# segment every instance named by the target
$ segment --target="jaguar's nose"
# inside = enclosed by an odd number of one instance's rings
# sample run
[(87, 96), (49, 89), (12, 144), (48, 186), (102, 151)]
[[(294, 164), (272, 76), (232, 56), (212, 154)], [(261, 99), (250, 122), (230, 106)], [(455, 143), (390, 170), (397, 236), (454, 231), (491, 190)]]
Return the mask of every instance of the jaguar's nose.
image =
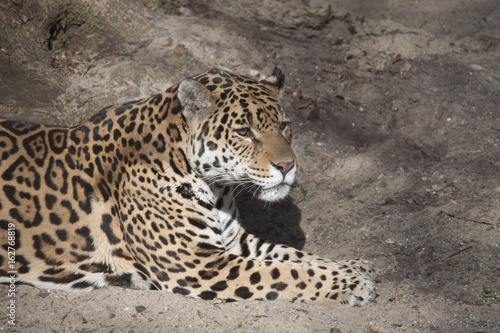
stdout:
[(284, 178), (288, 172), (294, 167), (294, 161), (289, 161), (291, 162), (280, 162), (276, 164), (275, 164), (271, 162), (273, 166), (279, 170), (283, 175)]

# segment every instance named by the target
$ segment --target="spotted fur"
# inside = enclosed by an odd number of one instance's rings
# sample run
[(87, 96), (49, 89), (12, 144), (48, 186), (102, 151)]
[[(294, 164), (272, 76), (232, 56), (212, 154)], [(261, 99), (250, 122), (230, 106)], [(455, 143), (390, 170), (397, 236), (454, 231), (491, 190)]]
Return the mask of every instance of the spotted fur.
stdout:
[(217, 298), (229, 300), (256, 299), (320, 302), (338, 306), (361, 305), (375, 298), (374, 269), (370, 262), (359, 260), (336, 262), (314, 256), (283, 245), (269, 243), (246, 232), (241, 226), (232, 194), (235, 186), (246, 184), (260, 198), (267, 201), (280, 200), (288, 195), (297, 169), (295, 156), (290, 146), (291, 134), (288, 120), (278, 100), (284, 86), (284, 74), (276, 68), (272, 75), (260, 82), (220, 70), (214, 70), (189, 78), (159, 94), (148, 98), (105, 108), (81, 125), (74, 127), (53, 127), (7, 120), (0, 121), (0, 240), (0, 282), (7, 282), (13, 274), (18, 281), (38, 287), (71, 291), (86, 291), (107, 286), (169, 290), (178, 294), (209, 300)]

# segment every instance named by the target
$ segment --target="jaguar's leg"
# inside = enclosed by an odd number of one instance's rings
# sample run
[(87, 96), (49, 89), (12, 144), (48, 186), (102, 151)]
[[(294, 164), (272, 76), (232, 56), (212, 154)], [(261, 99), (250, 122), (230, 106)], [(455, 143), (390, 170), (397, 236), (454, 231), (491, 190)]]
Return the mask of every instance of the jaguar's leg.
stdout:
[(198, 265), (204, 270), (189, 265), (183, 273), (174, 275), (170, 274), (170, 281), (176, 285), (168, 285), (174, 293), (207, 299), (219, 298), (228, 300), (251, 299), (284, 300), (323, 303), (341, 307), (365, 304), (373, 299), (376, 295), (374, 282), (366, 275), (358, 272), (352, 267), (332, 262), (326, 263), (304, 263), (285, 261), (256, 260), (235, 255), (231, 255), (224, 251), (215, 251), (204, 258), (198, 258)]

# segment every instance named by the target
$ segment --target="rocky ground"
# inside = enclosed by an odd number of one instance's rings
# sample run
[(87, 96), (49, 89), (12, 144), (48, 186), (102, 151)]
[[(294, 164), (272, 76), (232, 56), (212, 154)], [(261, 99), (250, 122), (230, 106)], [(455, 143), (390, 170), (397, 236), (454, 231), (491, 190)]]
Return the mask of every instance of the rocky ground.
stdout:
[[(101, 107), (154, 94), (186, 77), (216, 66), (242, 74), (270, 73), (276, 65), (286, 74), (286, 89), (283, 101), (294, 126), (294, 148), (299, 160), (298, 183), (289, 201), (269, 206), (243, 198), (241, 210), (248, 228), (263, 237), (334, 259), (361, 257), (374, 261), (380, 272), (377, 302), (348, 310), (282, 302), (209, 303), (167, 293), (109, 288), (86, 294), (69, 294), (18, 286), (17, 332), (394, 332), (500, 332), (500, 108), (500, 3), (495, 0), (444, 1), (420, 0), (299, 0), (169, 1), (61, 0), (44, 12), (28, 1), (8, 1), (0, 5), (0, 48), (0, 116), (70, 126), (88, 118)], [(7, 286), (0, 286), (0, 301), (6, 301)], [(2, 319), (0, 331), (12, 328)]]

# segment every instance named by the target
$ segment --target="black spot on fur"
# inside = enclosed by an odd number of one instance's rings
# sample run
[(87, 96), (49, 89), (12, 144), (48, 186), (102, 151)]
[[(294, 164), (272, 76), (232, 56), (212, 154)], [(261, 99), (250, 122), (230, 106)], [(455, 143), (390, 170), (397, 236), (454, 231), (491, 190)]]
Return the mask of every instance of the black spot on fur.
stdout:
[(34, 131), (41, 127), (38, 124), (24, 123), (10, 120), (0, 121), (0, 125), (16, 135), (20, 135), (19, 136), (29, 133), (30, 131)]
[(90, 235), (90, 230), (88, 227), (84, 226), (80, 228), (75, 230), (75, 233), (85, 239), (85, 246), (82, 247), (81, 250), (86, 251), (95, 251), (93, 239)]
[(249, 289), (248, 287), (243, 286), (238, 288), (235, 291), (235, 295), (240, 298), (244, 299), (248, 299), (252, 297), (253, 295), (253, 294)]
[(132, 275), (129, 273), (123, 273), (125, 274), (117, 275), (109, 275), (105, 277), (106, 280), (109, 285), (112, 286), (132, 287)]
[(80, 279), (84, 277), (84, 275), (82, 274), (67, 274), (67, 275), (59, 277), (46, 276), (42, 275), (38, 279), (43, 282), (50, 282), (58, 284), (68, 284), (72, 282)]
[(239, 277), (239, 266), (235, 266), (230, 269), (230, 272), (226, 278), (228, 280), (234, 280)]
[(67, 240), (67, 231), (63, 229), (58, 229), (57, 231), (56, 229), (56, 234), (59, 239), (64, 242), (65, 241)]
[(67, 135), (68, 131), (64, 129), (53, 129), (48, 132), (48, 140), (51, 151), (57, 154), (62, 154), (67, 145)]
[(210, 289), (214, 291), (222, 291), (228, 288), (227, 282), (223, 280), (221, 281), (220, 281), (211, 286)]
[(295, 286), (302, 290), (304, 290), (307, 286), (304, 282), (301, 282)]
[(276, 289), (277, 291), (281, 291), (285, 290), (288, 286), (289, 285), (283, 282), (279, 282), (279, 283), (272, 284), (271, 287), (272, 289)]
[(207, 141), (207, 143), (206, 144), (209, 149), (209, 150), (213, 151), (217, 150), (218, 146), (217, 144), (212, 141)]
[(116, 237), (111, 227), (112, 220), (112, 216), (109, 214), (103, 214), (102, 217), (101, 229), (106, 235), (110, 244), (114, 245), (119, 243), (120, 239)]
[(180, 294), (186, 296), (190, 294), (190, 291), (187, 289), (179, 287), (174, 287), (172, 291), (173, 293)]
[(45, 132), (41, 131), (40, 132), (29, 137), (23, 140), (23, 146), (27, 152), (28, 156), (35, 160), (35, 162), (39, 167), (43, 166), (46, 157), (48, 153), (48, 149), (45, 140)]
[(274, 268), (271, 272), (271, 276), (273, 280), (274, 278), (274, 280), (279, 278), (280, 276), (280, 272), (278, 268)]
[(192, 225), (198, 229), (202, 230), (206, 228), (207, 228), (207, 226), (205, 222), (199, 219), (192, 218), (188, 218), (188, 222)]
[(198, 295), (201, 299), (206, 300), (212, 300), (217, 297), (217, 293), (212, 291), (203, 291)]
[(199, 276), (204, 280), (209, 280), (219, 275), (219, 274), (217, 271), (213, 270), (200, 270), (198, 273)]
[(50, 210), (52, 210), (54, 206), (54, 205), (57, 201), (57, 197), (53, 195), (49, 194), (46, 194), (45, 197), (45, 201), (46, 207)]
[(260, 273), (257, 272), (253, 273), (250, 277), (250, 283), (253, 285), (257, 284), (261, 281), (261, 277)]
[(268, 292), (266, 295), (266, 299), (269, 300), (276, 300), (278, 298), (279, 294), (277, 292), (271, 291), (273, 292)]
[(78, 202), (79, 206), (82, 210), (88, 214), (90, 214), (92, 210), (91, 205), (91, 196), (93, 192), (93, 188), (92, 185), (79, 176), (73, 176), (72, 180), (73, 190), (73, 198)]
[(95, 273), (110, 273), (111, 271), (111, 267), (110, 269), (109, 265), (102, 263), (93, 263), (89, 264), (83, 264), (79, 266), (79, 269), (90, 272)]
[(58, 214), (54, 213), (51, 212), (49, 215), (49, 219), (52, 224), (56, 225), (60, 225), (62, 222), (62, 221)]

